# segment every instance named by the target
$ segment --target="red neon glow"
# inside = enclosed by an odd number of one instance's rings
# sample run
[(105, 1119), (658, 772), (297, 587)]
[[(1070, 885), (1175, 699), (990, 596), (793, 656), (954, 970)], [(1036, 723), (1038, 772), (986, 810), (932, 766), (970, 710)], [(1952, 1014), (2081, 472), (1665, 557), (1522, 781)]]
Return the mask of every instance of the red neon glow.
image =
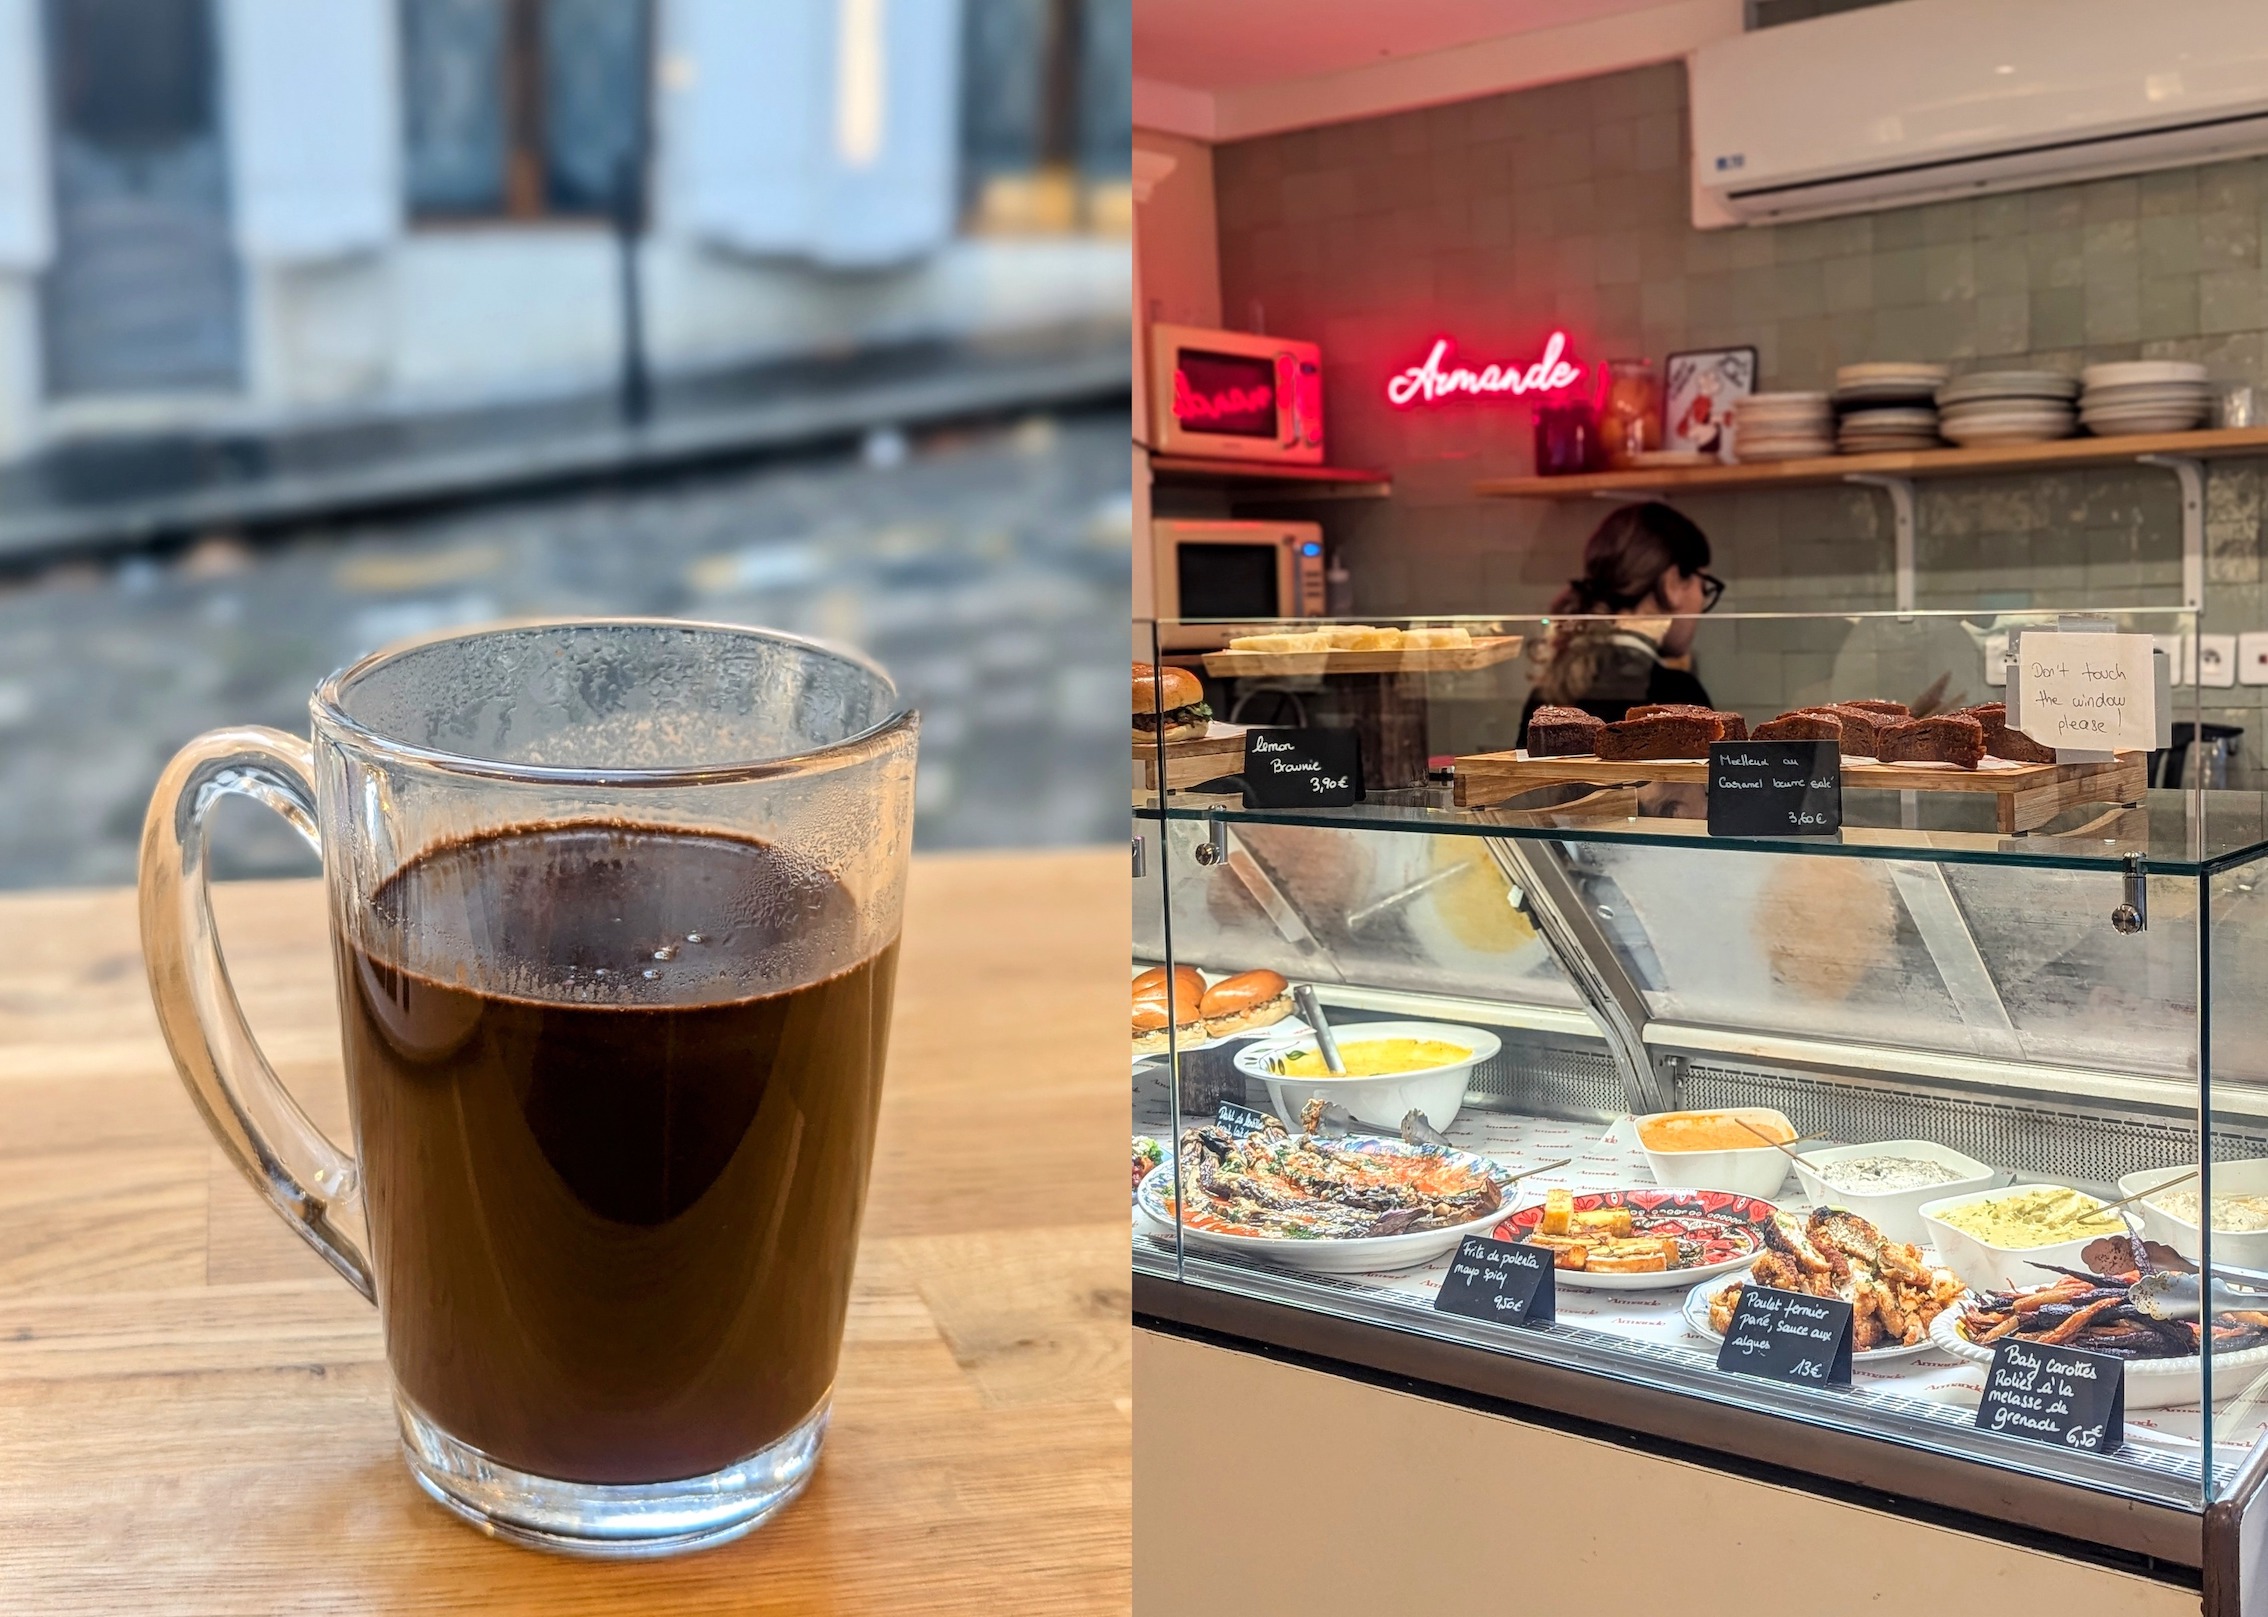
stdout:
[(1462, 395), (1478, 398), (1557, 391), (1575, 384), (1583, 374), (1583, 367), (1564, 359), (1569, 340), (1563, 331), (1553, 331), (1539, 359), (1524, 368), (1514, 365), (1488, 364), (1477, 370), (1449, 362), (1451, 339), (1437, 338), (1424, 362), (1401, 372), (1388, 381), (1386, 391), (1390, 402), (1398, 407), (1439, 402)]
[(1274, 389), (1266, 383), (1244, 388), (1231, 386), (1210, 394), (1201, 392), (1192, 387), (1185, 373), (1177, 367), (1174, 373), (1173, 411), (1176, 419), (1185, 423), (1208, 422), (1274, 412)]

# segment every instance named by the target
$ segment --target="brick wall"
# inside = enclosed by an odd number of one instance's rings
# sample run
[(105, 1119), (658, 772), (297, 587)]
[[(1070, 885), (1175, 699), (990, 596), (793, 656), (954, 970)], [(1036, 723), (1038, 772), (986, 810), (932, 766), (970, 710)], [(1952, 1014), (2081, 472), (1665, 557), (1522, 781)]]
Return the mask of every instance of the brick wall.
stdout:
[[(1764, 389), (1827, 387), (1837, 365), (1877, 358), (1938, 359), (1962, 369), (2150, 357), (2202, 359), (2218, 380), (2268, 380), (2268, 293), (2259, 250), (2268, 161), (2245, 161), (1808, 223), (1698, 232), (1689, 223), (1684, 70), (1671, 64), (1381, 118), (1223, 145), (1215, 154), (1225, 318), (1325, 343), (1333, 460), (1392, 467), (1398, 492), (1389, 503), (1319, 508), (1354, 569), (1363, 613), (1538, 609), (1568, 573), (1600, 508), (1595, 502), (1477, 501), (1466, 492), (1475, 477), (1530, 469), (1530, 420), (1516, 403), (1399, 413), (1384, 402), (1383, 381), (1445, 333), (1476, 357), (1530, 355), (1555, 325), (1569, 329), (1586, 360), (1753, 343)], [(1920, 604), (1981, 610), (2178, 603), (2178, 498), (2170, 473), (2121, 468), (1920, 485)], [(1891, 605), (1889, 516), (1881, 494), (1828, 489), (1681, 498), (1716, 543), (1732, 609), (1866, 609)], [(2260, 463), (2220, 462), (2208, 474), (2209, 629), (2268, 628)], [(2262, 687), (2205, 695), (2259, 743)]]

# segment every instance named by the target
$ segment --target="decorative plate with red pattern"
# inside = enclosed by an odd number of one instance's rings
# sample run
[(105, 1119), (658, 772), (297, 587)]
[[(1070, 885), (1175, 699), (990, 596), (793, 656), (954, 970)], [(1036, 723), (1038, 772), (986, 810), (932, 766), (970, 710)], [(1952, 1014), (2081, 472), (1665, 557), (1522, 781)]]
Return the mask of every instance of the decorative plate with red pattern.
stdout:
[[(1598, 1290), (1643, 1290), (1685, 1285), (1744, 1267), (1763, 1251), (1763, 1228), (1779, 1211), (1771, 1201), (1723, 1191), (1637, 1187), (1575, 1194), (1572, 1205), (1577, 1213), (1625, 1207), (1631, 1212), (1633, 1235), (1673, 1237), (1679, 1241), (1680, 1263), (1662, 1272), (1602, 1273), (1559, 1267), (1556, 1284)], [(1539, 1226), (1544, 1210), (1539, 1202), (1517, 1210), (1493, 1229), (1495, 1239), (1525, 1241)]]

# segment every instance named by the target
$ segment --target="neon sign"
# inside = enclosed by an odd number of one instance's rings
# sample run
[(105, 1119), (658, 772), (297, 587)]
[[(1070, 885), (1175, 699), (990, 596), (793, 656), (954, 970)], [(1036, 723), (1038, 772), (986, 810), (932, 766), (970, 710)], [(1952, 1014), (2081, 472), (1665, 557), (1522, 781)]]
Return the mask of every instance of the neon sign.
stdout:
[(1584, 369), (1564, 357), (1569, 341), (1564, 331), (1553, 331), (1539, 359), (1524, 368), (1511, 364), (1487, 364), (1478, 369), (1450, 362), (1450, 338), (1437, 338), (1423, 363), (1405, 369), (1387, 381), (1386, 391), (1389, 401), (1398, 407), (1441, 402), (1461, 396), (1480, 398), (1560, 391), (1579, 381)]
[(1247, 387), (1228, 385), (1212, 392), (1201, 391), (1192, 385), (1185, 371), (1177, 367), (1174, 373), (1173, 412), (1176, 420), (1185, 423), (1226, 422), (1264, 414), (1273, 425), (1274, 393), (1271, 385), (1263, 383)]

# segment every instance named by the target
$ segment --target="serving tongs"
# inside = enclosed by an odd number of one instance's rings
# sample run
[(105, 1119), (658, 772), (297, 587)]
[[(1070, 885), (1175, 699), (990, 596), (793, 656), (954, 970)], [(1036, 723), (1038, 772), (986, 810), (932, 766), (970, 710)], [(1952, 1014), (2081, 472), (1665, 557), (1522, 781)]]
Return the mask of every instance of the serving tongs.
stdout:
[[(2203, 1275), (2158, 1271), (2139, 1277), (2127, 1294), (2132, 1307), (2156, 1320), (2193, 1321), (2203, 1317), (2206, 1293)], [(2215, 1265), (2210, 1288), (2211, 1311), (2216, 1315), (2234, 1312), (2268, 1313), (2268, 1274)], [(2245, 1289), (2229, 1283), (2223, 1276), (2237, 1277), (2254, 1289)]]

